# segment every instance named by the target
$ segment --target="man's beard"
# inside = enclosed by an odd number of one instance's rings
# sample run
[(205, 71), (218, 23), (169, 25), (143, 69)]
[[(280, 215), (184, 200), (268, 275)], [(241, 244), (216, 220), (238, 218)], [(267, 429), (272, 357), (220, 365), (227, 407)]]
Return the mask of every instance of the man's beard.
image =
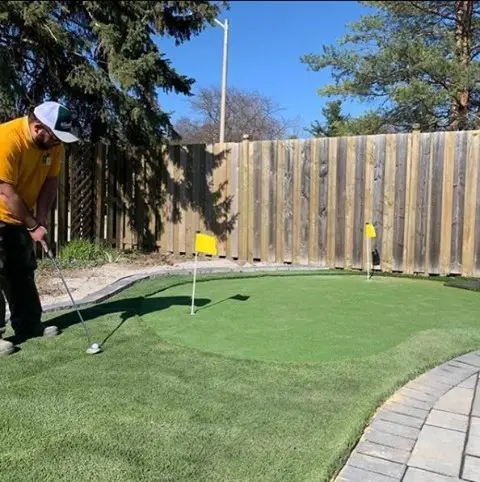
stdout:
[(50, 149), (59, 144), (57, 143), (47, 143), (45, 140), (43, 135), (38, 135), (34, 142), (38, 148), (45, 151)]

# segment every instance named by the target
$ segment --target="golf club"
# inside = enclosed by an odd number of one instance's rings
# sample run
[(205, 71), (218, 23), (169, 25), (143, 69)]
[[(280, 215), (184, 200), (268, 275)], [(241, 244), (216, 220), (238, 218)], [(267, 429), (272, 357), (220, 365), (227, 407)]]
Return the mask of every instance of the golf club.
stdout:
[(97, 343), (92, 343), (90, 335), (86, 324), (79, 310), (69, 289), (62, 273), (59, 266), (54, 257), (53, 254), (49, 248), (45, 246), (44, 248), (47, 255), (51, 261), (59, 275), (74, 307), (76, 311), (85, 330), (85, 331), (89, 345), (86, 351), (89, 354), (97, 354), (102, 352), (102, 347)]

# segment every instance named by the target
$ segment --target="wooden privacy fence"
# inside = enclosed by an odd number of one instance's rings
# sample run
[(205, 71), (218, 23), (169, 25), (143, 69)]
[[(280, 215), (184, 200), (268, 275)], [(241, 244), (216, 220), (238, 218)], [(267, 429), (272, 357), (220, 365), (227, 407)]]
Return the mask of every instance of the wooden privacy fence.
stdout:
[[(459, 131), (295, 140), (267, 141), (167, 147), (164, 158), (150, 162), (144, 161), (135, 166), (125, 163), (119, 155), (100, 146), (95, 147), (89, 175), (80, 174), (86, 193), (73, 197), (72, 190), (68, 201), (60, 193), (58, 207), (66, 213), (70, 204), (71, 219), (80, 202), (86, 206), (90, 202), (92, 214), (83, 218), (92, 220), (94, 238), (121, 249), (143, 247), (179, 254), (192, 255), (194, 234), (197, 230), (217, 235), (219, 242), (219, 255), (247, 261), (311, 264), (332, 268), (365, 269), (367, 259), (364, 232), (365, 222), (375, 223), (377, 236), (372, 246), (380, 251), (382, 270), (409, 273), (478, 275), (480, 271), (480, 218), (479, 131)], [(70, 160), (70, 177), (76, 160), (74, 155)], [(89, 182), (95, 187), (88, 192)], [(79, 229), (71, 225), (72, 233)]]

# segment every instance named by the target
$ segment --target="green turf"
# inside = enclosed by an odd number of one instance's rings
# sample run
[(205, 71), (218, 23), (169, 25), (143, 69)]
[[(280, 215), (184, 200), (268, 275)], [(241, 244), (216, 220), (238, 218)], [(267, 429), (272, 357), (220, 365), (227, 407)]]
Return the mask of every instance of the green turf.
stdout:
[[(295, 277), (268, 278), (220, 280), (200, 284), (197, 291), (197, 316), (191, 316), (188, 308), (191, 285), (176, 286), (144, 301), (142, 313), (143, 320), (166, 341), (231, 357), (284, 362), (337, 360), (372, 355), (393, 347), (416, 333), (427, 329), (447, 327), (458, 317), (467, 325), (477, 324), (477, 318), (471, 314), (478, 312), (480, 301), (479, 295), (446, 291), (442, 285), (424, 280), (414, 280), (382, 277), (368, 281), (359, 276), (319, 276)], [(166, 302), (165, 310), (156, 311), (156, 304)]]
[[(83, 310), (97, 341), (107, 340), (103, 355), (86, 356), (82, 329), (73, 313), (55, 314), (52, 321), (64, 328), (63, 334), (54, 340), (28, 340), (18, 354), (0, 360), (2, 368), (0, 434), (0, 481), (97, 481), (327, 481), (344, 459), (376, 406), (406, 380), (451, 357), (478, 348), (480, 341), (478, 321), (480, 297), (476, 292), (446, 288), (440, 283), (379, 278), (366, 285), (360, 277), (324, 278), (302, 276), (213, 281), (198, 284), (198, 298), (209, 300), (192, 320), (189, 316), (189, 286), (168, 288), (179, 279), (162, 279), (143, 283), (99, 306)], [(319, 361), (287, 362), (298, 347), (285, 356), (274, 355), (283, 363), (240, 358), (239, 329), (230, 337), (228, 332), (235, 324), (235, 312), (244, 313), (245, 328), (267, 324), (256, 334), (272, 334), (282, 321), (290, 335), (295, 322), (278, 308), (276, 325), (266, 323), (274, 292), (279, 293), (285, 310), (300, 313), (302, 336), (295, 337), (295, 342), (306, 341), (315, 323), (308, 323), (306, 303), (315, 303), (323, 316), (315, 335), (323, 335), (318, 343), (309, 343), (307, 351)], [(177, 318), (177, 324), (196, 323), (209, 332), (224, 319), (220, 339), (233, 339), (227, 355), (217, 353), (194, 329), (173, 331), (172, 320)], [(242, 340), (255, 340), (255, 345), (246, 352), (251, 358), (272, 357), (275, 351), (257, 336), (242, 335)], [(325, 313), (335, 313), (334, 305), (345, 315), (328, 323)], [(361, 308), (383, 313), (380, 319), (364, 316)], [(222, 300), (236, 294), (251, 297), (247, 300)], [(280, 336), (281, 351), (287, 348), (288, 336)], [(397, 312), (401, 306), (408, 310), (402, 318)], [(179, 337), (173, 344), (166, 339), (174, 334)], [(248, 322), (246, 314), (254, 315), (254, 324)], [(358, 294), (369, 294), (372, 304)], [(338, 354), (344, 344), (350, 348)], [(180, 342), (201, 347), (181, 346)], [(146, 298), (157, 291), (160, 295)]]

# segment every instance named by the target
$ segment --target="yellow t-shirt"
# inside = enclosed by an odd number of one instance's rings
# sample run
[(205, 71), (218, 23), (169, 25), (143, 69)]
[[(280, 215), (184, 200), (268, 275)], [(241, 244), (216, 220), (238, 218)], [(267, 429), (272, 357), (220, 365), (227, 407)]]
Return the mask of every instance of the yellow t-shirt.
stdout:
[[(0, 124), (0, 180), (14, 185), (19, 195), (29, 209), (33, 209), (36, 204), (39, 193), (46, 178), (59, 176), (63, 154), (63, 148), (61, 144), (47, 151), (37, 148), (32, 139), (27, 116)], [(4, 201), (0, 197), (0, 220), (7, 223), (22, 224), (9, 211)]]

